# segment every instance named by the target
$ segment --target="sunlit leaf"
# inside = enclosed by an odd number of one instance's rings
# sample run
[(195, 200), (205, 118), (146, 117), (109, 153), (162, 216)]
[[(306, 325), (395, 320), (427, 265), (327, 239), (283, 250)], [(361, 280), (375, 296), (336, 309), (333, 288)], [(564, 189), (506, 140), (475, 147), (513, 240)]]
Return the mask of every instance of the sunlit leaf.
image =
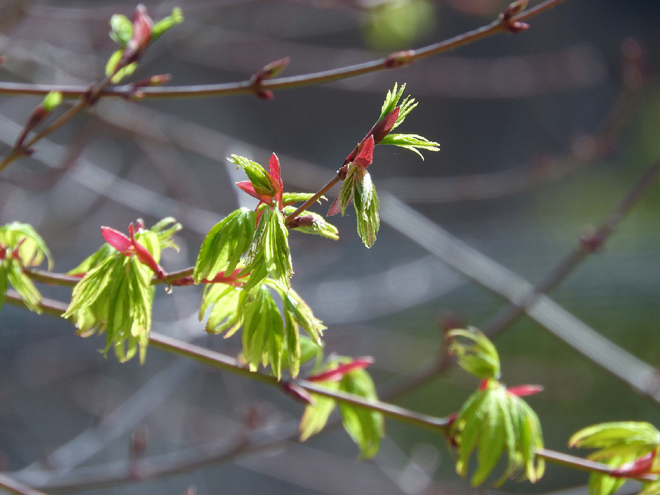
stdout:
[(200, 283), (203, 279), (212, 280), (219, 272), (232, 273), (238, 265), (242, 255), (248, 251), (255, 232), (255, 222), (256, 216), (254, 212), (245, 208), (241, 208), (234, 211), (211, 229), (205, 238), (200, 249), (195, 266), (193, 276), (195, 283)]
[[(500, 363), (499, 356), (495, 347), (489, 339), (482, 333), (474, 328), (468, 328), (467, 330), (455, 329), (447, 333), (447, 337), (450, 341), (449, 352), (456, 355), (459, 366), (479, 378), (486, 379), (498, 379), (500, 375)], [(466, 339), (471, 342), (465, 345), (460, 339)]]

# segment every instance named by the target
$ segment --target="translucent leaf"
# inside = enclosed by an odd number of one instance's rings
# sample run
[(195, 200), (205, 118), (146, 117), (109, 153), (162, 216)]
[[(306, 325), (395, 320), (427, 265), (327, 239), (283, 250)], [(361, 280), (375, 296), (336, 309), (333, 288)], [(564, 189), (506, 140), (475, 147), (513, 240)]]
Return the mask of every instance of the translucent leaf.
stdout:
[(634, 444), (651, 447), (660, 444), (660, 433), (652, 424), (645, 422), (611, 422), (607, 423), (602, 423), (585, 428), (575, 433), (569, 440), (569, 446), (573, 447), (592, 448), (601, 448), (621, 446)]
[(203, 298), (199, 313), (199, 319), (202, 320), (210, 307), (210, 311), (206, 325), (206, 331), (217, 334), (229, 330), (228, 335), (232, 335), (242, 323), (242, 308), (239, 303), (242, 290), (230, 285), (222, 284), (207, 284), (204, 289)]
[(7, 281), (18, 293), (27, 308), (36, 313), (41, 313), (40, 303), (41, 301), (41, 295), (29, 277), (23, 271), (22, 265), (16, 260), (10, 259), (5, 259), (3, 263)]
[[(339, 403), (339, 408), (342, 418), (342, 424), (347, 432), (360, 448), (360, 458), (367, 459), (374, 457), (378, 451), (381, 439), (384, 435), (384, 419), (381, 413), (344, 403)], [(340, 382), (340, 390), (362, 397), (368, 400), (378, 400), (374, 384), (369, 374), (363, 368), (346, 374)]]
[[(303, 441), (320, 432), (325, 426), (329, 417), (335, 406), (335, 402), (333, 399), (315, 394), (312, 394), (314, 401), (314, 405), (310, 405), (306, 407), (299, 426), (300, 436), (300, 440)], [(323, 382), (318, 384), (330, 390), (337, 390), (339, 387), (339, 382)]]
[(356, 220), (358, 233), (366, 247), (371, 248), (376, 241), (376, 237), (380, 226), (380, 219), (378, 211), (380, 205), (379, 199), (369, 173), (360, 167), (354, 167), (358, 178), (355, 182), (355, 187), (354, 204), (356, 212)]
[(233, 163), (243, 168), (258, 195), (267, 196), (274, 198), (277, 192), (277, 189), (270, 176), (261, 165), (244, 157), (236, 155), (232, 155), (228, 160)]
[(111, 30), (109, 34), (111, 39), (123, 47), (130, 41), (133, 36), (133, 24), (125, 15), (116, 14), (111, 17), (110, 22)]
[[(479, 378), (486, 379), (498, 379), (500, 375), (500, 363), (499, 356), (495, 347), (489, 339), (482, 333), (473, 327), (466, 330), (456, 329), (447, 333), (447, 338), (450, 339), (449, 352), (457, 356), (459, 366)], [(473, 343), (465, 344), (458, 340), (459, 337), (467, 339)]]
[(378, 144), (385, 145), (391, 145), (400, 147), (414, 152), (424, 159), (424, 158), (419, 149), (423, 149), (429, 151), (439, 151), (439, 144), (431, 141), (421, 136), (414, 134), (389, 134)]
[(200, 249), (195, 266), (193, 276), (195, 283), (200, 283), (203, 279), (212, 280), (219, 272), (231, 273), (235, 270), (242, 256), (249, 248), (255, 233), (255, 222), (256, 216), (254, 212), (245, 208), (241, 208), (233, 212), (211, 229), (205, 238)]
[(18, 256), (23, 267), (36, 266), (41, 264), (46, 257), (48, 261), (48, 268), (52, 269), (53, 263), (51, 254), (43, 239), (31, 225), (16, 222), (0, 227), (0, 245), (8, 250), (15, 250), (18, 246)]
[(293, 273), (288, 240), (288, 230), (285, 224), (282, 212), (271, 207), (264, 209), (255, 233), (253, 242), (247, 254), (247, 264), (246, 271), (250, 271), (250, 278), (244, 289), (249, 290), (260, 285), (266, 276), (270, 276), (284, 288), (290, 288), (290, 279)]
[(242, 339), (243, 345), (243, 354), (252, 371), (256, 371), (261, 362), (265, 367), (270, 363), (274, 375), (279, 379), (281, 375), (281, 360), (284, 348), (284, 336), (283, 323), (278, 309), (267, 287), (262, 287), (253, 293), (252, 300), (247, 300), (244, 310)]
[[(304, 202), (312, 198), (316, 193), (283, 193), (283, 205), (287, 205), (298, 202)], [(323, 196), (318, 200), (319, 204), (321, 199), (327, 199)]]
[(485, 481), (496, 465), (503, 452), (508, 456), (507, 468), (498, 482), (500, 484), (524, 469), (524, 477), (535, 483), (544, 473), (544, 464), (541, 459), (536, 460), (535, 450), (543, 447), (541, 428), (536, 415), (522, 399), (508, 392), (499, 382), (490, 381), (484, 390), (479, 390), (472, 395), (460, 410), (450, 430), (450, 437), (458, 448), (459, 456), (456, 463), (456, 472), (464, 478), (467, 474), (469, 460), (473, 452), (477, 450), (478, 467), (472, 479), (472, 484), (477, 485)]
[(163, 34), (168, 30), (184, 21), (184, 18), (181, 10), (179, 7), (175, 7), (172, 11), (171, 15), (167, 17), (156, 22), (153, 26), (151, 30), (151, 37), (150, 41), (153, 42), (155, 41)]

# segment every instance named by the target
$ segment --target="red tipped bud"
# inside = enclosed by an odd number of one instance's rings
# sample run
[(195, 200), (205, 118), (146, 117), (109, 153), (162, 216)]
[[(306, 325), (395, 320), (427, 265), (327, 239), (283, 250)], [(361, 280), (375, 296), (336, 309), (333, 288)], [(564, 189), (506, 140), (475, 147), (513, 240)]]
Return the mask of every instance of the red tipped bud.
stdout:
[(407, 50), (405, 51), (400, 51), (392, 53), (386, 57), (385, 64), (385, 68), (397, 68), (405, 66), (410, 64), (413, 62), (414, 50)]
[(126, 46), (119, 67), (124, 67), (138, 60), (149, 44), (151, 37), (151, 29), (153, 24), (152, 20), (147, 13), (145, 6), (141, 4), (137, 6), (132, 20), (133, 24), (133, 36)]
[(508, 31), (514, 34), (527, 30), (530, 26), (524, 22), (516, 21), (513, 18), (525, 10), (529, 0), (516, 0), (508, 6), (506, 10), (500, 15), (500, 24)]

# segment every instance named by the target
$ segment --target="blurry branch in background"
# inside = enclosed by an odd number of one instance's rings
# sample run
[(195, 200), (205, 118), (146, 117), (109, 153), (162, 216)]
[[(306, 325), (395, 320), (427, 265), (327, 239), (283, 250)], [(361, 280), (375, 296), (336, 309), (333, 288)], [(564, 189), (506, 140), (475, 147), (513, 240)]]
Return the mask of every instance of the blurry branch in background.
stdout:
[(1, 473), (0, 474), (0, 489), (5, 490), (9, 493), (17, 495), (45, 495), (44, 492), (39, 491), (15, 480), (12, 478)]
[[(254, 79), (237, 83), (164, 87), (144, 87), (139, 89), (139, 98), (163, 98), (228, 96), (257, 93), (261, 91), (274, 91), (330, 82), (384, 70), (406, 66), (425, 58), (440, 54), (496, 34), (508, 32), (519, 32), (515, 26), (566, 1), (564, 0), (546, 0), (538, 5), (512, 17), (502, 16), (488, 25), (441, 42), (417, 49), (395, 52), (386, 57), (369, 62), (343, 68), (296, 76), (261, 80), (255, 85)], [(64, 98), (79, 97), (86, 94), (89, 88), (77, 86), (12, 83), (0, 83), (0, 94), (13, 95), (45, 95), (53, 91), (61, 93)], [(135, 87), (130, 84), (111, 88), (102, 88), (97, 94), (101, 97), (113, 97), (132, 98), (136, 96)]]
[[(466, 245), (392, 196), (383, 196), (381, 213), (383, 221), (435, 255), (463, 274), (510, 301), (509, 305), (483, 327), (487, 335), (496, 336), (508, 328), (523, 314), (527, 314), (573, 348), (623, 381), (646, 397), (660, 404), (660, 396), (657, 385), (660, 381), (660, 375), (657, 370), (608, 340), (562, 308), (545, 295), (567, 277), (580, 263), (601, 249), (620, 223), (630, 212), (639, 201), (656, 183), (660, 175), (660, 160), (657, 160), (632, 186), (599, 227), (581, 237), (578, 245), (540, 282), (534, 286), (482, 254)], [(451, 363), (445, 360), (423, 368), (391, 389), (384, 397), (413, 390), (441, 374)]]
[[(282, 388), (288, 386), (299, 387), (317, 395), (331, 398), (339, 402), (382, 413), (386, 417), (411, 425), (428, 429), (446, 436), (453, 421), (451, 418), (440, 418), (418, 413), (390, 404), (373, 400), (367, 400), (358, 396), (340, 391), (333, 391), (302, 379), (278, 382), (275, 377), (257, 372), (252, 372), (235, 358), (166, 336), (151, 332), (150, 337), (150, 345), (161, 350), (184, 357), (210, 367), (229, 372), (272, 386)], [(239, 437), (221, 449), (214, 447), (211, 453), (203, 451), (205, 447), (194, 449), (196, 455), (190, 456), (188, 451), (184, 454), (160, 456), (151, 468), (143, 472), (139, 479), (146, 479), (178, 473), (184, 470), (196, 468), (208, 462), (218, 462), (277, 445), (287, 440), (292, 440), (300, 434), (297, 432), (254, 445), (250, 437)], [(105, 469), (92, 469), (93, 476), (82, 476), (75, 483), (67, 479), (67, 474), (71, 474), (76, 478), (75, 470), (64, 473), (63, 479), (55, 479), (52, 488), (64, 490), (75, 488), (94, 488), (110, 484), (136, 481), (135, 466), (127, 471), (121, 464), (112, 466), (110, 477)], [(546, 449), (538, 449), (536, 455), (556, 464), (573, 469), (610, 474), (616, 472), (614, 467)], [(58, 317), (67, 309), (63, 303), (43, 298), (41, 305), (43, 313)], [(13, 289), (7, 292), (7, 301), (18, 306), (24, 306), (23, 302)], [(642, 474), (636, 478), (651, 481), (656, 479), (655, 475)], [(40, 492), (20, 492), (15, 493), (30, 495), (35, 495)], [(171, 458), (177, 459), (173, 464)]]

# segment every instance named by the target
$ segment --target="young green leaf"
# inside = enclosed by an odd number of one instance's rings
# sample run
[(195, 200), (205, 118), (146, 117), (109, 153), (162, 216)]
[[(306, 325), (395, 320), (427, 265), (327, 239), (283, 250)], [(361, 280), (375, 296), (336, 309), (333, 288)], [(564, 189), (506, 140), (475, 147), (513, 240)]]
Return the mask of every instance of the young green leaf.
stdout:
[(248, 250), (255, 234), (255, 222), (256, 216), (254, 212), (245, 208), (241, 208), (233, 212), (211, 229), (203, 241), (195, 266), (193, 276), (195, 283), (200, 283), (203, 279), (211, 280), (221, 272), (232, 273), (237, 267), (242, 255)]
[(130, 41), (133, 36), (133, 24), (125, 15), (116, 14), (111, 17), (110, 22), (111, 30), (109, 34), (111, 39), (122, 47), (123, 47)]
[(636, 475), (652, 472), (657, 472), (660, 467), (660, 459), (656, 458), (660, 447), (660, 432), (651, 424), (644, 422), (611, 422), (598, 424), (585, 428), (575, 433), (569, 440), (569, 447), (593, 448), (597, 450), (588, 456), (589, 459), (605, 463), (618, 471), (617, 476), (610, 476), (600, 473), (591, 473), (589, 483), (589, 495), (612, 495), (621, 487), (625, 480), (625, 474)]
[(215, 284), (207, 284), (204, 289), (203, 298), (199, 313), (199, 318), (201, 322), (209, 310), (207, 323), (205, 328), (207, 332), (218, 334), (228, 330), (228, 337), (236, 332), (242, 323), (243, 311), (240, 301), (242, 292), (239, 288), (221, 283)]
[(247, 298), (244, 309), (242, 343), (243, 341), (243, 355), (252, 371), (256, 371), (261, 362), (264, 366), (270, 365), (273, 373), (279, 380), (281, 376), (282, 357), (284, 350), (284, 332), (282, 319), (276, 304), (270, 292), (266, 286), (262, 286), (258, 290), (254, 291), (251, 300)]
[[(334, 409), (336, 403), (333, 399), (326, 397), (312, 394), (314, 401), (314, 405), (310, 405), (306, 407), (299, 426), (300, 436), (300, 441), (304, 441), (323, 430), (331, 413)], [(339, 387), (339, 382), (323, 382), (318, 384), (330, 390), (337, 390)]]
[[(381, 439), (384, 435), (384, 419), (381, 413), (340, 402), (339, 407), (342, 418), (342, 424), (347, 432), (360, 448), (360, 459), (368, 459), (374, 457), (378, 451)], [(363, 369), (358, 369), (347, 374), (341, 379), (340, 390), (371, 400), (378, 400), (374, 384), (369, 374)]]
[(473, 452), (477, 449), (478, 467), (471, 480), (473, 486), (483, 483), (493, 470), (503, 452), (507, 454), (508, 461), (506, 470), (498, 482), (499, 484), (521, 472), (533, 483), (542, 477), (544, 469), (543, 459), (536, 459), (535, 450), (544, 447), (539, 419), (530, 407), (519, 397), (510, 392), (501, 384), (493, 380), (489, 380), (486, 386), (475, 392), (462, 407), (451, 427), (450, 438), (457, 447), (459, 456), (456, 462), (456, 472), (464, 478), (467, 474), (469, 460)]
[[(73, 271), (77, 273), (84, 272), (85, 274), (78, 284), (74, 287), (71, 302), (63, 317), (72, 320), (78, 329), (78, 333), (83, 336), (106, 332), (106, 341), (105, 354), (112, 348), (120, 361), (126, 361), (139, 353), (141, 363), (145, 359), (151, 322), (151, 316), (154, 288), (151, 283), (154, 273), (151, 266), (144, 264), (141, 259), (148, 255), (153, 264), (159, 261), (161, 248), (174, 246), (171, 237), (181, 226), (176, 223), (163, 231), (167, 225), (173, 224), (174, 219), (167, 219), (157, 225), (157, 230), (144, 230), (141, 226), (130, 242), (131, 246), (123, 253), (106, 244), (96, 253), (89, 257)], [(141, 254), (134, 249), (137, 244), (145, 252)]]
[(414, 152), (420, 156), (423, 160), (424, 158), (419, 149), (423, 149), (429, 151), (439, 151), (439, 144), (431, 141), (421, 136), (414, 134), (389, 134), (384, 138), (383, 138), (379, 144), (397, 146)]
[(0, 248), (4, 248), (8, 251), (13, 251), (17, 249), (18, 258), (24, 267), (37, 266), (41, 264), (45, 258), (48, 260), (48, 268), (52, 269), (53, 263), (52, 256), (43, 239), (34, 229), (31, 225), (17, 222), (0, 227)]
[(231, 162), (239, 166), (244, 170), (250, 181), (256, 193), (264, 202), (269, 203), (271, 202), (265, 200), (269, 198), (271, 200), (277, 195), (277, 187), (273, 182), (273, 180), (266, 170), (259, 164), (241, 156), (234, 155), (227, 159)]
[(286, 226), (284, 216), (282, 212), (272, 207), (265, 207), (262, 212), (252, 244), (247, 254), (247, 264), (245, 272), (250, 272), (250, 277), (244, 288), (248, 291), (260, 286), (268, 275), (284, 288), (290, 288), (290, 279), (293, 273), (288, 238), (288, 230)]
[(172, 11), (171, 15), (156, 22), (153, 26), (151, 30), (151, 37), (150, 42), (154, 42), (163, 34), (168, 30), (184, 21), (184, 18), (181, 10), (179, 7), (175, 7)]
[(370, 175), (366, 170), (360, 167), (354, 167), (358, 177), (355, 182), (354, 199), (354, 203), (356, 214), (357, 231), (363, 242), (367, 248), (371, 248), (376, 241), (376, 237), (380, 226), (380, 219), (378, 211), (380, 205), (378, 196)]
[[(500, 373), (500, 363), (499, 356), (495, 347), (489, 339), (482, 333), (473, 327), (466, 330), (457, 329), (449, 331), (446, 338), (450, 340), (449, 353), (457, 356), (459, 365), (468, 372), (482, 379), (499, 379)], [(464, 344), (457, 338), (463, 338), (472, 342), (469, 344)]]

